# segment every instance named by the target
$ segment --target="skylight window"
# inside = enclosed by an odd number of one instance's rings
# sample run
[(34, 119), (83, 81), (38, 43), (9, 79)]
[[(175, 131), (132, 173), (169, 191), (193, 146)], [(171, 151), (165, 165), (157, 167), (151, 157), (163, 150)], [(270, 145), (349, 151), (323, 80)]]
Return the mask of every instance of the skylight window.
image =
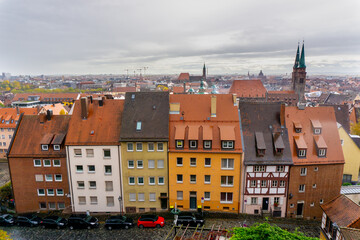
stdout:
[(137, 131), (141, 131), (142, 126), (142, 122), (140, 121), (138, 121), (136, 125), (136, 129)]

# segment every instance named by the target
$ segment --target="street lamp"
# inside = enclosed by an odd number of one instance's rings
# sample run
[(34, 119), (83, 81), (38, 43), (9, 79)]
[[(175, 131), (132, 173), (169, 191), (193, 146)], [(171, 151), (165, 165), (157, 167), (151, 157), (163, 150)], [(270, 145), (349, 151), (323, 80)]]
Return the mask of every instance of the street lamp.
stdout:
[(120, 215), (122, 215), (122, 211), (123, 213), (122, 208), (122, 196), (119, 196), (118, 199), (120, 206)]

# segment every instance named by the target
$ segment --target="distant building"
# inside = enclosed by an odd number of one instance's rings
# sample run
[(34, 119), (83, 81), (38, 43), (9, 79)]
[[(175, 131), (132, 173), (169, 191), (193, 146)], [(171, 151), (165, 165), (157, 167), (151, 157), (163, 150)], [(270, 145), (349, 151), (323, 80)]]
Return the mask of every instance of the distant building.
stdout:
[(266, 97), (267, 91), (260, 79), (256, 79), (252, 80), (234, 80), (231, 87), (229, 91), (230, 94), (236, 94), (237, 97), (240, 102), (266, 102)]
[(295, 63), (293, 67), (292, 78), (292, 88), (299, 97), (299, 101), (302, 102), (304, 101), (304, 97), (306, 80), (306, 74), (305, 55), (304, 44), (303, 42), (301, 53), (301, 57), (299, 51), (299, 47), (298, 45), (295, 61)]

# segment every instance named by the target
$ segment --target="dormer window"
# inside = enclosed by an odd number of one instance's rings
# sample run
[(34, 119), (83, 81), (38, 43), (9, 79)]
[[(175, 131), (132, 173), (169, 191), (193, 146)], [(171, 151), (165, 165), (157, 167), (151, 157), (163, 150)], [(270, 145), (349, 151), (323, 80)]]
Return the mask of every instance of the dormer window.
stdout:
[(184, 141), (182, 140), (176, 140), (176, 148), (183, 148), (184, 146)]
[(265, 149), (258, 149), (257, 152), (258, 156), (264, 156), (265, 154)]
[(298, 149), (297, 154), (298, 152), (298, 157), (305, 158), (306, 156), (306, 149)]
[(189, 143), (189, 148), (196, 149), (197, 147), (197, 141), (195, 140), (190, 140)]
[(209, 140), (205, 140), (203, 143), (204, 149), (211, 149), (212, 147), (212, 142)]
[(56, 151), (59, 151), (60, 149), (60, 145), (53, 145), (53, 149)]
[(263, 134), (262, 132), (255, 132), (255, 140), (256, 146), (257, 156), (261, 157), (265, 156), (266, 148), (266, 147)]
[(295, 128), (295, 132), (297, 133), (301, 133), (302, 131), (302, 129), (300, 128)]
[(314, 128), (314, 134), (318, 134), (316, 135), (321, 134), (321, 129), (319, 128)]
[(283, 141), (281, 134), (282, 133), (277, 132), (272, 134), (273, 138), (274, 145), (275, 149), (275, 154), (278, 155), (282, 155), (285, 147)]
[(41, 145), (42, 150), (44, 151), (48, 151), (48, 145)]
[(326, 149), (318, 149), (318, 156), (321, 157), (325, 157), (326, 155)]
[(233, 149), (234, 147), (234, 141), (222, 141), (222, 148), (225, 149)]
[(314, 134), (318, 135), (321, 134), (322, 125), (321, 124), (319, 120), (315, 120), (311, 119), (311, 121), (313, 129)]
[(300, 122), (294, 121), (293, 124), (294, 124), (294, 128), (296, 133), (301, 133), (302, 131), (302, 124), (301, 126)]
[(137, 121), (136, 127), (136, 131), (141, 131), (142, 127), (142, 122), (141, 121)]

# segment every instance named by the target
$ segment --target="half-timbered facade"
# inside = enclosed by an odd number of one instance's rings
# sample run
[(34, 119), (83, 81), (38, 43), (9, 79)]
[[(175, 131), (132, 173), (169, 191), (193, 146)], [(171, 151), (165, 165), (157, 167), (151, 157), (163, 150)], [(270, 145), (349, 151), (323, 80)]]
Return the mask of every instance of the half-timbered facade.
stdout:
[(244, 187), (243, 191), (244, 197), (244, 203), (242, 209), (242, 213), (253, 214), (269, 214), (273, 216), (285, 217), (286, 211), (286, 202), (288, 190), (288, 184), (290, 165), (292, 165), (291, 152), (289, 144), (287, 129), (285, 128), (284, 117), (285, 106), (278, 103), (241, 103), (239, 107), (240, 109), (241, 121), (245, 152), (244, 155)]

